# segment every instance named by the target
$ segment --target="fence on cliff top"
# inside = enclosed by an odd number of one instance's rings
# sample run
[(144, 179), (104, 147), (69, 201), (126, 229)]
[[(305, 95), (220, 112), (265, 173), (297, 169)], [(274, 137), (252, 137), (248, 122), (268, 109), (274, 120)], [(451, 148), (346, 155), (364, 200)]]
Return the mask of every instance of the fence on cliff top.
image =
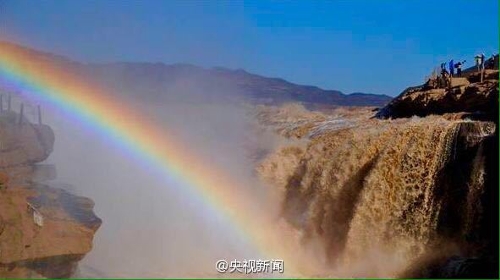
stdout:
[[(12, 112), (18, 113), (16, 122), (20, 125), (23, 125), (23, 123), (28, 122), (36, 123), (39, 125), (43, 125), (42, 118), (42, 112), (40, 104), (34, 104), (23, 99), (14, 94), (0, 93), (0, 115), (7, 115)], [(16, 112), (12, 107), (18, 107), (20, 111)], [(14, 103), (12, 96), (16, 96)]]

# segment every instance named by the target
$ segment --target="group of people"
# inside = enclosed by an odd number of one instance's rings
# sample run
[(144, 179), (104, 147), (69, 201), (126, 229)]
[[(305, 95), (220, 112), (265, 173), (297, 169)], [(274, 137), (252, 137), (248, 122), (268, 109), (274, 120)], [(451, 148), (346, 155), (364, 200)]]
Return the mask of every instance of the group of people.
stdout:
[[(447, 62), (441, 63), (441, 75), (447, 74), (451, 77), (462, 77), (462, 66), (465, 64), (466, 60), (460, 61), (455, 63), (453, 59), (446, 63)], [(477, 54), (474, 58), (478, 73), (485, 69), (492, 69), (494, 68), (496, 56), (493, 54), (487, 62), (484, 53), (480, 53), (482, 54)], [(446, 65), (448, 64), (448, 70)]]
[[(448, 65), (449, 73), (446, 67), (447, 62), (441, 63), (441, 75), (444, 76), (457, 77), (461, 77), (462, 73), (462, 66), (465, 64), (466, 60), (460, 61), (456, 63), (455, 63), (453, 59), (449, 61)], [(455, 68), (456, 70), (456, 75), (455, 72)]]
[[(453, 59), (448, 62), (442, 62), (440, 66), (441, 72), (440, 70), (440, 75), (436, 80), (437, 84), (436, 86), (440, 88), (447, 87), (451, 84), (451, 77), (462, 77), (462, 68), (466, 61), (466, 60), (455, 62)], [(478, 72), (482, 72), (485, 69), (494, 69), (498, 63), (498, 55), (492, 55), (490, 59), (486, 60), (484, 53), (480, 53), (474, 57), (476, 66)]]

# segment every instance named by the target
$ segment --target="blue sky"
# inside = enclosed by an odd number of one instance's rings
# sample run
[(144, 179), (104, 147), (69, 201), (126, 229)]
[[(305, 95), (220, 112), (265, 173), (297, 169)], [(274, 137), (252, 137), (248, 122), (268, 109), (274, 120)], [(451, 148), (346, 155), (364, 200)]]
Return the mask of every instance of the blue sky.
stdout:
[(243, 69), (266, 76), (280, 77), (296, 83), (314, 85), (328, 89), (336, 89), (346, 92), (366, 92), (396, 95), (408, 86), (421, 83), (435, 65), (451, 58), (468, 60), (466, 65), (472, 65), (474, 54), (481, 51), (488, 56), (499, 49), (498, 0), (467, 0), (415, 1), (411, 0), (323, 1), (76, 1), (36, 1), (0, 0), (0, 38), (89, 62), (128, 61), (143, 61), (173, 63), (190, 63), (206, 67), (220, 66)]

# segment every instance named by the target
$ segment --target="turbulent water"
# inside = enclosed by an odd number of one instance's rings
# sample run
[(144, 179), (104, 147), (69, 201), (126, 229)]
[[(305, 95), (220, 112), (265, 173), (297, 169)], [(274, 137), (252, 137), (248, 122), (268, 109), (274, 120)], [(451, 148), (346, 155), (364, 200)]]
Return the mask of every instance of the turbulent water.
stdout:
[[(294, 131), (305, 129), (310, 137), (308, 144), (286, 146), (267, 158), (258, 168), (261, 175), (283, 191), (282, 211), (287, 220), (303, 233), (303, 244), (317, 247), (326, 263), (335, 268), (331, 275), (348, 277), (355, 276), (388, 277), (405, 275), (414, 264), (425, 259), (454, 255), (477, 256), (478, 247), (485, 246), (485, 237), (478, 233), (484, 225), (485, 195), (488, 177), (486, 145), (491, 142), (495, 131), (495, 124), (490, 122), (468, 121), (452, 121), (439, 117), (418, 118), (393, 121), (369, 120), (323, 129), (318, 134), (318, 129), (330, 121), (338, 124), (338, 118), (316, 118), (309, 123), (303, 122), (301, 126), (291, 125)], [(286, 131), (281, 123), (280, 132)]]

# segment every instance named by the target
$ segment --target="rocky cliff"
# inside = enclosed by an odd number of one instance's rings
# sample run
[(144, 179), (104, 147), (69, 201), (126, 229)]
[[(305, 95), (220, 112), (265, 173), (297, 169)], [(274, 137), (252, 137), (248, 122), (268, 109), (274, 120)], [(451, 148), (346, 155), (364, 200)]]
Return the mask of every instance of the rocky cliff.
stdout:
[(439, 88), (432, 86), (429, 82), (421, 86), (411, 87), (406, 90), (388, 104), (377, 113), (376, 117), (381, 118), (393, 118), (417, 116), (426, 116), (432, 114), (454, 113), (461, 112), (487, 114), (490, 119), (497, 117), (498, 90), (499, 86), (498, 82), (499, 74), (498, 70), (486, 70), (482, 83), (479, 73), (473, 72), (461, 78), (452, 78), (450, 87)]
[(45, 185), (36, 182), (38, 163), (46, 159), (51, 153), (54, 142), (54, 136), (50, 127), (45, 125), (34, 125), (25, 120), (20, 124), (18, 113), (2, 111), (0, 115), (0, 277), (16, 278), (69, 277), (73, 274), (79, 261), (91, 250), (93, 237), (102, 221), (93, 214), (93, 202), (89, 199), (72, 195), (68, 192)]

